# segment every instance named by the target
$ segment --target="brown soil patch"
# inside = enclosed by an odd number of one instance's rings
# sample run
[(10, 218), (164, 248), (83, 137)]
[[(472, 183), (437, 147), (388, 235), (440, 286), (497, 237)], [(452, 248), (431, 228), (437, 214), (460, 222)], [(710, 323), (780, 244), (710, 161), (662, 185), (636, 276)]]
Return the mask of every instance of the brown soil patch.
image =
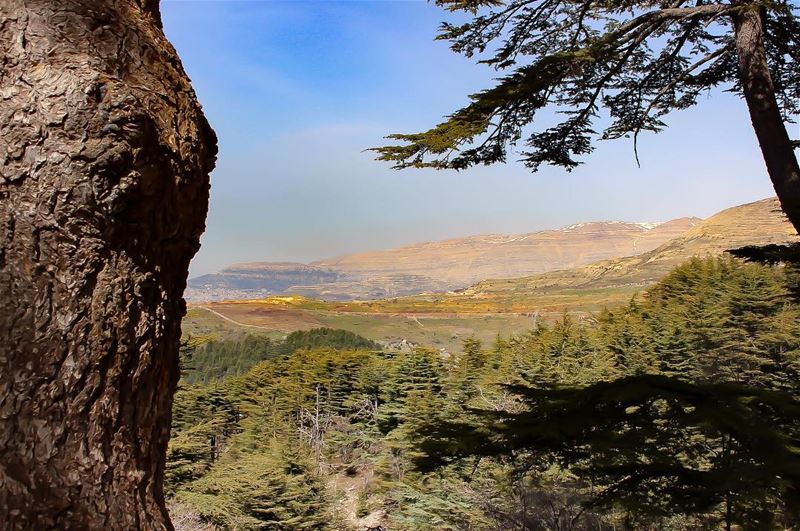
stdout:
[(205, 307), (241, 324), (285, 331), (305, 330), (323, 326), (323, 323), (316, 319), (308, 312), (301, 310), (253, 304), (231, 303), (213, 303), (205, 305)]

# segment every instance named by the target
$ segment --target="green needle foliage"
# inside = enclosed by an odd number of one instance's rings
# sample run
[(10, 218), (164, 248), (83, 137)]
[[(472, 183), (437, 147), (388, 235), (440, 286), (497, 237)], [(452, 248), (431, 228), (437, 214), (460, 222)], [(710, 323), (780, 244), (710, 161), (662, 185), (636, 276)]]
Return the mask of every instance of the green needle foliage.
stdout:
[(199, 513), (210, 522), (232, 529), (287, 530), (316, 530), (325, 528), (325, 502), (324, 487), (313, 472), (313, 461), (274, 441), (271, 448), (261, 452), (241, 455), (236, 452), (229, 454), (222, 463), (202, 478), (192, 484), (192, 488), (179, 492), (178, 498), (181, 502), (197, 507)]
[(226, 529), (365, 529), (378, 526), (394, 530), (657, 530), (711, 529), (726, 525), (749, 529), (791, 528), (800, 524), (800, 307), (796, 296), (797, 272), (789, 266), (769, 266), (726, 257), (690, 260), (628, 304), (582, 320), (568, 315), (515, 337), (501, 338), (488, 347), (471, 338), (452, 356), (424, 348), (386, 353), (369, 341), (341, 331), (308, 331), (267, 343), (260, 353), (247, 341), (217, 344), (216, 352), (230, 352), (230, 360), (260, 359), (236, 376), (209, 364), (209, 376), (195, 372), (195, 383), (183, 381), (175, 398), (173, 430), (166, 469), (166, 495), (195, 520)]
[[(800, 111), (800, 27), (797, 4), (789, 1), (757, 2), (712, 2), (692, 3), (668, 1), (437, 0), (437, 4), (451, 11), (464, 11), (473, 17), (463, 24), (443, 23), (437, 39), (450, 41), (453, 51), (473, 57), (503, 73), (495, 86), (470, 96), (471, 102), (428, 131), (412, 134), (393, 134), (388, 137), (405, 143), (375, 148), (380, 160), (394, 162), (395, 168), (420, 167), (463, 169), (478, 164), (505, 162), (510, 150), (524, 139), (521, 161), (535, 171), (542, 163), (573, 169), (581, 157), (591, 152), (595, 141), (637, 135), (642, 131), (658, 132), (666, 126), (663, 119), (669, 112), (693, 106), (701, 93), (718, 86), (741, 93), (734, 25), (736, 14), (748, 9), (761, 9), (764, 22), (764, 44), (774, 89), (784, 121), (788, 121)], [(526, 133), (526, 126), (537, 123), (538, 113), (547, 107), (561, 117), (555, 124)]]
[(695, 259), (677, 269), (639, 300), (600, 315), (596, 329), (569, 332), (575, 326), (567, 317), (550, 329), (541, 329), (506, 347), (528, 363), (513, 362), (522, 379), (509, 378), (503, 388), (516, 399), (504, 408), (467, 408), (459, 421), (434, 419), (417, 427), (418, 445), (417, 468), (426, 472), (475, 456), (511, 461), (518, 474), (543, 478), (554, 466), (593, 486), (582, 504), (595, 510), (620, 510), (649, 522), (681, 515), (762, 530), (797, 522), (800, 503), (800, 411), (797, 357), (800, 343), (800, 312), (787, 286), (792, 282), (787, 271), (728, 259)]
[(224, 377), (240, 375), (259, 362), (268, 359), (289, 355), (298, 350), (316, 348), (361, 349), (379, 349), (380, 345), (349, 331), (326, 328), (316, 328), (311, 330), (291, 332), (282, 340), (275, 340), (270, 338), (250, 335), (238, 341), (218, 341), (211, 338), (189, 338), (192, 347), (182, 357), (183, 381), (189, 383), (209, 383)]
[(733, 384), (697, 384), (659, 375), (640, 375), (580, 388), (541, 389), (514, 387), (526, 406), (523, 412), (485, 415), (484, 420), (472, 426), (461, 423), (439, 423), (420, 428), (422, 457), (417, 462), (425, 467), (444, 464), (448, 458), (471, 456), (517, 456), (523, 468), (546, 465), (567, 468), (596, 487), (591, 506), (621, 507), (636, 514), (654, 516), (707, 513), (728, 502), (736, 506), (732, 521), (749, 527), (768, 528), (783, 517), (794, 522), (800, 509), (800, 440), (796, 439), (800, 421), (800, 403), (785, 394)]

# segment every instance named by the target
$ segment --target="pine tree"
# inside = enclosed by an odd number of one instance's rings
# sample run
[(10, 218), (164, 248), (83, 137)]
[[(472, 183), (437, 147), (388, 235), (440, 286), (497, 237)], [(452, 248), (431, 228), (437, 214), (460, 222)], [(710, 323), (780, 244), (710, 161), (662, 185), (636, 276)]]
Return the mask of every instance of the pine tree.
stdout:
[(183, 487), (177, 494), (178, 499), (193, 508), (209, 521), (232, 529), (263, 530), (326, 529), (326, 510), (324, 488), (316, 476), (310, 459), (292, 448), (292, 441), (285, 445), (274, 439), (264, 452), (248, 453), (233, 452), (214, 466), (212, 470), (202, 478)]
[(487, 360), (487, 354), (483, 351), (482, 344), (478, 339), (468, 338), (462, 342), (462, 352), (455, 357), (449, 371), (449, 381), (447, 387), (448, 402), (460, 407), (469, 403), (479, 391), (479, 382), (482, 378)]
[[(705, 91), (718, 87), (740, 94), (746, 102), (766, 166), (782, 207), (796, 230), (800, 231), (800, 167), (794, 152), (798, 142), (790, 138), (786, 127), (800, 111), (800, 79), (797, 75), (800, 53), (800, 5), (786, 0), (770, 2), (716, 0), (695, 5), (667, 2), (598, 3), (588, 0), (553, 2), (546, 0), (437, 0), (450, 11), (463, 11), (469, 18), (456, 24), (444, 23), (438, 38), (450, 41), (452, 49), (503, 72), (493, 87), (470, 96), (470, 104), (448, 115), (443, 122), (421, 133), (389, 135), (401, 144), (375, 148), (381, 160), (390, 161), (397, 168), (464, 169), (475, 165), (503, 163), (525, 135), (525, 148), (518, 156), (534, 172), (544, 163), (571, 169), (580, 164), (580, 158), (593, 150), (595, 141), (633, 136), (635, 145), (640, 131), (658, 132), (666, 126), (663, 118), (672, 111), (693, 106)], [(546, 108), (563, 118), (536, 130), (538, 114)], [(601, 132), (597, 126), (606, 115), (611, 119)]]
[(400, 353), (395, 360), (391, 374), (386, 382), (382, 393), (381, 402), (386, 405), (382, 408), (380, 419), (381, 428), (384, 433), (388, 433), (401, 425), (407, 417), (417, 406), (415, 400), (427, 394), (434, 395), (438, 394), (442, 389), (443, 364), (435, 351), (417, 348), (407, 353)]
[[(429, 424), (421, 433), (419, 466), (423, 471), (468, 456), (528, 456), (519, 466), (523, 470), (544, 470), (553, 465), (567, 468), (594, 485), (592, 506), (620, 506), (637, 515), (664, 517), (677, 514), (710, 514), (721, 520), (751, 528), (794, 521), (800, 509), (800, 456), (796, 451), (800, 404), (785, 394), (731, 384), (695, 384), (658, 375), (632, 376), (583, 388), (547, 389), (516, 388), (528, 406), (524, 412), (489, 414), (483, 426), (450, 421)], [(732, 511), (724, 510), (731, 503)]]
[(590, 494), (592, 507), (624, 507), (629, 524), (635, 528), (696, 527), (719, 524), (766, 528), (797, 523), (800, 482), (800, 461), (795, 447), (800, 443), (800, 403), (795, 402), (800, 386), (795, 370), (800, 339), (797, 301), (784, 270), (725, 258), (694, 259), (676, 269), (655, 287), (623, 308), (601, 313), (596, 330), (563, 319), (500, 346), (499, 382), (509, 382), (509, 365), (523, 374), (524, 384), (503, 387), (517, 395), (517, 401), (481, 412), (423, 423), (416, 427), (419, 448), (414, 461), (424, 471), (477, 456), (513, 460), (520, 471), (544, 474), (551, 469), (574, 475), (593, 486), (591, 491), (573, 490), (573, 495)]

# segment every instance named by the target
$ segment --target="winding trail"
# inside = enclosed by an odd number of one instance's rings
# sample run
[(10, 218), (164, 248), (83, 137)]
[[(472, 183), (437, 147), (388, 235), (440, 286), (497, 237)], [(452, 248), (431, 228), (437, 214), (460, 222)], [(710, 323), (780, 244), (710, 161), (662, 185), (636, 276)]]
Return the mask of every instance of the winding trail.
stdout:
[(196, 306), (195, 308), (203, 309), (226, 321), (241, 327), (247, 327), (261, 329), (271, 331), (276, 331), (275, 327), (270, 327), (250, 324), (244, 323), (237, 321), (214, 310), (205, 306)]

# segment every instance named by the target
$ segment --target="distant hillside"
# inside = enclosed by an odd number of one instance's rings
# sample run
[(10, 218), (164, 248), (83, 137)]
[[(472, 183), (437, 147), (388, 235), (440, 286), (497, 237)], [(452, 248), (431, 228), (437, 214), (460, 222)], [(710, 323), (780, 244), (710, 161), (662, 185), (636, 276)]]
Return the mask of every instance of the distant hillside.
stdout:
[(774, 243), (788, 243), (800, 241), (792, 226), (786, 220), (775, 197), (724, 210), (694, 226), (681, 235), (654, 249), (638, 255), (602, 261), (579, 267), (520, 278), (483, 281), (464, 291), (462, 297), (480, 297), (542, 292), (564, 289), (582, 289), (649, 285), (662, 278), (672, 268), (694, 256), (717, 255), (727, 250), (750, 245), (764, 245)]
[(486, 235), (424, 243), (393, 249), (353, 254), (317, 262), (312, 264), (345, 273), (376, 277), (391, 275), (423, 275), (451, 285), (462, 285), (497, 276), (521, 276), (558, 269), (569, 268), (605, 259), (642, 253), (655, 248), (684, 232), (699, 222), (699, 218), (683, 218), (660, 224), (617, 222), (598, 222), (582, 223), (556, 230), (548, 230), (518, 235)]
[(205, 294), (211, 300), (225, 296), (225, 293), (233, 291), (250, 292), (252, 296), (262, 296), (272, 294), (281, 293), (292, 286), (299, 284), (322, 284), (335, 282), (343, 277), (334, 270), (299, 263), (283, 262), (257, 262), (237, 264), (230, 266), (215, 274), (204, 275), (190, 279), (188, 283), (191, 296), (195, 291), (198, 295)]
[(478, 236), (425, 243), (393, 249), (352, 254), (308, 264), (259, 262), (233, 265), (217, 274), (190, 279), (187, 300), (201, 301), (259, 298), (276, 294), (291, 294), (334, 301), (382, 299), (461, 290), (453, 299), (514, 298), (563, 290), (635, 287), (651, 284), (689, 257), (716, 254), (738, 247), (799, 241), (792, 227), (784, 218), (776, 199), (770, 198), (725, 210), (707, 219), (683, 218), (659, 224), (616, 222), (594, 222), (577, 224), (557, 230), (549, 230), (513, 236), (505, 235)]
[[(568, 312), (579, 315), (626, 303), (634, 293), (642, 291), (666, 275), (672, 268), (694, 256), (717, 255), (727, 250), (750, 245), (799, 242), (799, 238), (785, 219), (773, 198), (725, 210), (692, 227), (668, 242), (640, 255), (601, 261), (575, 268), (538, 274), (515, 279), (488, 280), (459, 291), (360, 301), (323, 301), (307, 298), (282, 296), (259, 300), (209, 303), (192, 309), (183, 324), (186, 331), (195, 335), (224, 335), (243, 331), (265, 333), (326, 327), (347, 329), (372, 339), (399, 343), (433, 345), (451, 352), (459, 348), (463, 338), (476, 337), (489, 343), (498, 333), (506, 336), (524, 331), (540, 320), (551, 321)], [(328, 285), (336, 286), (339, 280)]]
[(649, 251), (683, 233), (701, 221), (697, 218), (682, 218), (663, 223), (596, 222), (582, 223), (556, 230), (548, 230), (518, 235), (497, 235), (477, 236), (424, 243), (393, 249), (352, 254), (308, 264), (259, 262), (233, 265), (216, 274), (190, 279), (186, 297), (192, 300), (211, 300), (261, 297), (272, 294), (293, 294), (332, 300), (371, 299), (401, 296), (463, 288), (486, 278), (518, 277), (549, 271), (576, 267), (601, 260), (636, 254)]

